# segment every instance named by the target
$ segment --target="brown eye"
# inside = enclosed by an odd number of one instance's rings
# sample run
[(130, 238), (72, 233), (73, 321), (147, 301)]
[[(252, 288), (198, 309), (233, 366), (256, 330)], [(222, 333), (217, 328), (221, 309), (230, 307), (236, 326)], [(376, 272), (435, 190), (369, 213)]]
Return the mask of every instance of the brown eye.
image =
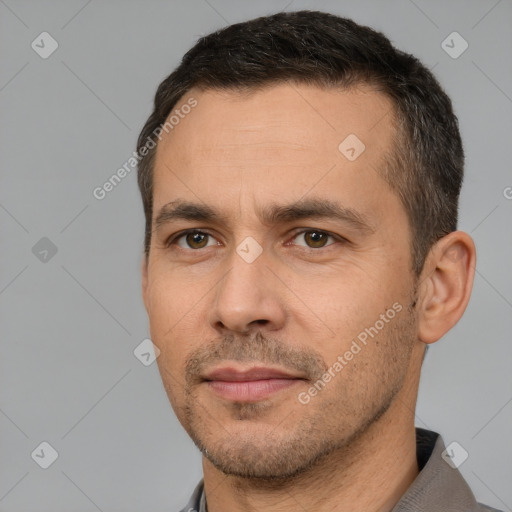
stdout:
[(167, 247), (177, 246), (184, 250), (191, 249), (197, 250), (214, 245), (218, 245), (218, 242), (209, 233), (200, 231), (187, 231), (179, 235), (169, 239), (166, 243)]
[[(323, 231), (317, 230), (307, 230), (299, 233), (294, 237), (298, 241), (297, 245), (310, 248), (318, 249), (332, 244), (328, 243), (329, 239), (334, 239), (333, 235)], [(305, 242), (300, 243), (301, 239)]]
[(207, 244), (209, 235), (205, 233), (195, 232), (193, 233), (188, 233), (185, 237), (186, 242), (190, 248), (195, 249), (199, 249), (205, 247)]
[(316, 231), (311, 231), (304, 234), (305, 240), (308, 245), (314, 248), (323, 247), (328, 239), (328, 235), (322, 232)]

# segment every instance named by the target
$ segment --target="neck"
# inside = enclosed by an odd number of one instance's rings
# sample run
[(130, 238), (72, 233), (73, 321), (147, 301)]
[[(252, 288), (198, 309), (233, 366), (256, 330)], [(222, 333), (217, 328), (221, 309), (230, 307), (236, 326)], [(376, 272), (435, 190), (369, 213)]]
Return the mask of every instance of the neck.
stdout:
[(413, 410), (398, 396), (386, 413), (348, 446), (325, 457), (306, 473), (286, 482), (264, 482), (227, 476), (216, 469), (207, 459), (203, 458), (204, 484), (209, 512), (254, 512), (264, 510), (270, 512), (296, 512), (298, 505), (305, 510), (327, 511), (364, 510), (368, 512), (390, 512), (418, 474), (415, 431), (412, 413), (408, 422), (397, 423), (397, 414)]

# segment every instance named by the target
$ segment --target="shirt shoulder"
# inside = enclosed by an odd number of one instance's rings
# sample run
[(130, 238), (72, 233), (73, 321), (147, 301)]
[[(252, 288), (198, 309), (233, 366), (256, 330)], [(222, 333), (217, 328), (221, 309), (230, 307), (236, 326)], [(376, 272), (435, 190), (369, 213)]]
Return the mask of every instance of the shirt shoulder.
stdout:
[(446, 448), (442, 436), (435, 432), (416, 427), (417, 455), (419, 474), (393, 509), (392, 512), (437, 512), (441, 510), (449, 510), (453, 512), (503, 512), (478, 502), (459, 470), (446, 460)]

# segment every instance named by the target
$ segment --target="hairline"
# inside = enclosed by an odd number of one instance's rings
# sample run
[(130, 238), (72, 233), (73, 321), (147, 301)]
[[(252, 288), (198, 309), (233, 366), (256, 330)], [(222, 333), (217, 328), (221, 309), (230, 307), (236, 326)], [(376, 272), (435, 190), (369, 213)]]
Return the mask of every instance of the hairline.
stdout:
[[(321, 76), (316, 79), (295, 77), (287, 78), (273, 78), (257, 84), (208, 84), (203, 79), (189, 85), (168, 109), (169, 110), (161, 124), (165, 124), (175, 108), (179, 107), (185, 97), (195, 90), (202, 92), (212, 91), (229, 93), (234, 92), (244, 96), (250, 96), (260, 91), (284, 84), (309, 85), (324, 90), (337, 90), (341, 92), (347, 92), (363, 88), (371, 93), (384, 96), (390, 101), (391, 109), (382, 119), (390, 117), (390, 127), (392, 131), (390, 146), (380, 155), (378, 168), (372, 167), (379, 174), (399, 200), (406, 214), (410, 240), (411, 269), (415, 274), (419, 274), (419, 267), (422, 262), (417, 261), (418, 253), (416, 229), (411, 211), (401, 193), (403, 188), (398, 183), (397, 175), (414, 171), (410, 169), (411, 155), (407, 148), (410, 139), (407, 128), (407, 121), (401, 113), (398, 101), (393, 95), (379, 87), (379, 81), (376, 77), (362, 73), (358, 73), (345, 83), (333, 81), (329, 82)], [(154, 193), (154, 175), (157, 152), (160, 142), (141, 159), (145, 173), (145, 181), (149, 180), (150, 188), (150, 236), (149, 243), (144, 248), (145, 255), (149, 258), (152, 234), (154, 207), (153, 201)]]

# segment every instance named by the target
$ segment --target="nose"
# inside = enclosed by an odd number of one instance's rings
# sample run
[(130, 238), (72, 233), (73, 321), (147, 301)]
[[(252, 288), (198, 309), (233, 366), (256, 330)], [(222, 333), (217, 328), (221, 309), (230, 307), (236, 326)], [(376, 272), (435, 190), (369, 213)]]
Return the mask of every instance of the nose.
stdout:
[(229, 331), (238, 333), (249, 334), (252, 330), (264, 328), (268, 331), (274, 331), (282, 328), (286, 320), (286, 308), (284, 302), (284, 294), (281, 283), (267, 266), (268, 262), (263, 253), (254, 261), (248, 263), (235, 250), (227, 263), (229, 269), (215, 288), (214, 302), (210, 312), (210, 323), (221, 335)]

